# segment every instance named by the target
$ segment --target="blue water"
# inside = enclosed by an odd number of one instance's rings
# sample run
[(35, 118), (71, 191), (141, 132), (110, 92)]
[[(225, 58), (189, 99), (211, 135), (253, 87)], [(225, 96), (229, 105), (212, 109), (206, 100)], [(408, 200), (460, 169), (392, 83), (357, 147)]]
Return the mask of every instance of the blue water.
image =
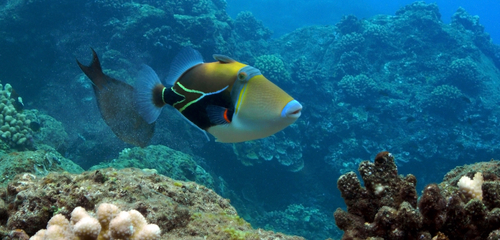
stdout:
[[(227, 10), (230, 15), (234, 17), (241, 11), (250, 11), (267, 26), (273, 30), (276, 37), (300, 27), (314, 25), (329, 25), (334, 24), (339, 21), (342, 16), (351, 14), (361, 18), (369, 18), (379, 14), (385, 14), (392, 15), (400, 8), (415, 1), (408, 0), (378, 1), (361, 0), (347, 1), (321, 0), (304, 1), (296, 0), (259, 0), (253, 1), (227, 0), (228, 6)], [(459, 7), (464, 8), (469, 14), (480, 16), (480, 22), (485, 26), (486, 32), (490, 33), (492, 38), (495, 43), (500, 43), (500, 14), (500, 2), (495, 0), (480, 0), (476, 1), (460, 0), (439, 0), (435, 1), (427, 1), (427, 3), (434, 3), (438, 4), (442, 18), (443, 23), (449, 23), (451, 17)]]

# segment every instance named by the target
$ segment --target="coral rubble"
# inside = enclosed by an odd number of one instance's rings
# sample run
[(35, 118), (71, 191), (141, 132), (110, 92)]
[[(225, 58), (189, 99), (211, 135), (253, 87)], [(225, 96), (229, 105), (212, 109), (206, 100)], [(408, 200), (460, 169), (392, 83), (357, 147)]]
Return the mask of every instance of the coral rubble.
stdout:
[[(498, 170), (500, 169), (500, 162), (477, 163), (475, 169), (481, 168), (485, 177), (482, 189), (484, 196), (483, 201), (463, 192), (457, 185), (457, 177), (472, 174), (472, 171), (466, 171), (454, 170), (447, 175), (444, 182), (440, 184), (431, 184), (426, 186), (417, 204), (416, 183), (416, 178), (410, 174), (405, 177), (399, 175), (392, 154), (383, 151), (377, 155), (373, 163), (369, 161), (362, 162), (359, 167), (359, 172), (366, 187), (362, 187), (354, 171), (340, 176), (337, 184), (347, 206), (347, 212), (339, 208), (335, 211), (334, 215), (337, 226), (344, 231), (343, 239), (367, 239), (372, 238), (395, 239), (441, 239), (496, 239), (500, 230), (500, 202), (496, 197), (500, 190)], [(481, 167), (486, 165), (490, 168)], [(481, 185), (475, 184), (476, 188)]]

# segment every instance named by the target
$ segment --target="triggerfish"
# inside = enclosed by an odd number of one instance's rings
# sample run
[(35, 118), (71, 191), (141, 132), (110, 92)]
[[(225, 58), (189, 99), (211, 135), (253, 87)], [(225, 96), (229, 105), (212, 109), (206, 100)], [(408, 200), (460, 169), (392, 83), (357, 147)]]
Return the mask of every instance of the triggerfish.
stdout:
[(205, 133), (213, 134), (217, 141), (230, 143), (247, 141), (267, 137), (283, 129), (296, 121), (301, 114), (302, 106), (288, 94), (263, 76), (259, 70), (251, 66), (243, 64), (223, 55), (214, 55), (216, 62), (204, 63), (200, 53), (190, 48), (184, 48), (173, 60), (165, 85), (160, 81), (153, 69), (145, 64), (139, 72), (135, 88), (126, 83), (107, 76), (102, 71), (97, 55), (93, 50), (93, 59), (91, 64), (87, 66), (78, 63), (83, 72), (92, 80), (94, 90), (101, 115), (107, 124), (119, 138), (128, 143), (140, 146), (146, 146), (152, 137), (155, 123), (163, 107), (169, 105), (175, 108), (189, 123)]
[(296, 121), (300, 117), (302, 108), (301, 104), (280, 88), (264, 77), (259, 70), (253, 67), (236, 61), (224, 55), (213, 55), (216, 62), (205, 63), (200, 53), (192, 48), (184, 48), (174, 59), (167, 77), (165, 86), (161, 83), (156, 73), (148, 66), (143, 66), (135, 86), (138, 111), (149, 124), (155, 122), (164, 106), (171, 105), (186, 119), (194, 126), (213, 135), (218, 142), (235, 143), (267, 137), (283, 129)]

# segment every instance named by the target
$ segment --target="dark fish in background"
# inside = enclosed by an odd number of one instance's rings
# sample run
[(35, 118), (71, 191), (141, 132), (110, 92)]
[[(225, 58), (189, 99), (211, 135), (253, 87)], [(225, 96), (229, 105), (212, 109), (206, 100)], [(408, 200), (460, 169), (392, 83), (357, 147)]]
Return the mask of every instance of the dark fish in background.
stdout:
[(147, 146), (153, 135), (154, 131), (155, 123), (150, 124), (143, 119), (136, 110), (134, 103), (134, 88), (130, 85), (122, 81), (109, 77), (103, 73), (99, 60), (95, 51), (92, 48), (93, 58), (89, 66), (85, 66), (77, 60), (78, 65), (81, 69), (92, 82), (94, 91), (99, 109), (103, 119), (115, 134), (122, 140), (131, 144), (143, 147)]
[(40, 123), (33, 121), (31, 121), (29, 125), (30, 129), (34, 131), (35, 132), (39, 131), (41, 127)]
[(13, 105), (17, 112), (21, 112), (24, 108), (24, 103), (23, 105), (22, 99), (18, 93), (13, 89), (10, 95), (10, 98), (14, 99)]

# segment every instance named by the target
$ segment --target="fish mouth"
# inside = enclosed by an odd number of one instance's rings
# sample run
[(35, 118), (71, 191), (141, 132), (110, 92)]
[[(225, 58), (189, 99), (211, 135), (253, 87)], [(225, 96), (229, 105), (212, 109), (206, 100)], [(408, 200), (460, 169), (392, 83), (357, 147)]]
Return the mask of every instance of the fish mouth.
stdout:
[(291, 100), (293, 101), (288, 102), (284, 108), (283, 109), (281, 115), (283, 117), (295, 119), (299, 118), (301, 115), (302, 105), (296, 100)]

